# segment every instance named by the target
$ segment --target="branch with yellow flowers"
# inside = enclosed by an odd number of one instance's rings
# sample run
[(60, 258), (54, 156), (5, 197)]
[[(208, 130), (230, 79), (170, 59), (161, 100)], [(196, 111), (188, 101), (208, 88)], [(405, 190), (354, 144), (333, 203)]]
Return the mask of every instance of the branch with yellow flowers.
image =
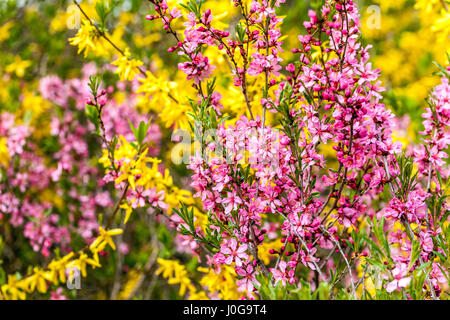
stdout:
[[(93, 31), (108, 42), (121, 56), (111, 64), (118, 66), (116, 71), (122, 80), (133, 80), (137, 72), (142, 74), (144, 78), (148, 78), (148, 73), (154, 75), (152, 71), (147, 72), (141, 67), (144, 63), (142, 61), (131, 58), (130, 50), (127, 47), (124, 51), (116, 45), (108, 36), (105, 31), (99, 28), (87, 14), (76, 0), (73, 0), (74, 5), (75, 4), (86, 19), (88, 24), (89, 30)], [(84, 41), (82, 37), (82, 28), (80, 30), (76, 37), (69, 40), (71, 45), (79, 45), (79, 53), (83, 50), (81, 44), (85, 42), (92, 47), (95, 46), (89, 38), (89, 32), (87, 32)], [(168, 97), (178, 104), (178, 100), (169, 92), (167, 92)]]
[[(94, 269), (101, 266), (98, 254), (108, 246), (115, 250), (117, 249), (112, 238), (123, 233), (123, 229), (116, 229), (106, 230), (99, 226), (99, 236), (88, 246), (77, 252), (72, 252), (61, 258), (62, 259), (52, 260), (46, 268), (34, 267), (32, 273), (21, 280), (17, 275), (9, 275), (7, 283), (1, 286), (0, 291), (0, 300), (25, 300), (27, 295), (37, 291), (40, 293), (46, 293), (48, 290), (48, 283), (55, 285), (66, 282), (68, 277), (70, 281), (74, 276), (73, 271), (78, 269), (82, 277), (87, 277), (87, 265)], [(72, 274), (66, 275), (67, 271), (72, 271)]]
[(196, 284), (191, 280), (191, 276), (186, 269), (185, 265), (182, 265), (178, 260), (172, 259), (165, 259), (159, 258), (157, 261), (160, 267), (156, 271), (155, 275), (161, 275), (163, 278), (168, 280), (168, 284), (173, 285), (179, 285), (179, 294), (182, 298), (187, 295), (190, 300), (208, 300), (210, 296), (217, 296), (221, 299), (228, 300), (236, 300), (242, 297), (243, 293), (239, 291), (236, 282), (237, 275), (233, 266), (224, 265), (220, 270), (214, 270), (214, 268), (210, 268), (198, 267), (197, 270), (203, 274), (197, 285), (203, 289), (198, 290)]

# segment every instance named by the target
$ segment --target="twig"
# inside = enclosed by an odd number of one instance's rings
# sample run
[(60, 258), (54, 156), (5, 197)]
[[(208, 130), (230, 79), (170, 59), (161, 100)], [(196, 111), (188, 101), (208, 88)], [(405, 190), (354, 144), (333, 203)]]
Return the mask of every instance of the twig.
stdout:
[[(121, 49), (115, 44), (112, 41), (105, 33), (104, 31), (100, 30), (100, 29), (85, 12), (77, 1), (78, 0), (73, 0), (73, 3), (77, 6), (80, 11), (89, 22), (92, 26), (94, 26), (100, 36), (104, 38), (115, 50), (119, 52), (122, 56), (127, 57), (127, 59), (131, 59), (130, 58), (126, 56), (122, 49)], [(147, 77), (146, 71), (142, 68), (138, 66), (137, 68), (141, 74), (145, 77)], [(170, 93), (168, 93), (168, 97), (172, 99), (175, 103), (179, 103), (177, 99)], [(154, 75), (154, 73), (150, 70), (148, 70), (150, 73)]]
[[(123, 264), (124, 258), (122, 252), (121, 254), (120, 245), (122, 244), (123, 238), (123, 234), (118, 235), (117, 244), (117, 263), (114, 278), (113, 288), (112, 288), (110, 296), (110, 300), (115, 300), (120, 290), (121, 284), (121, 280)], [(122, 229), (126, 228), (125, 227), (125, 225), (122, 221), (121, 226)]]
[(347, 258), (343, 252), (341, 247), (338, 241), (332, 236), (330, 232), (323, 227), (321, 226), (322, 231), (326, 233), (328, 233), (327, 234), (335, 244), (337, 247), (347, 266), (350, 278), (352, 289), (352, 294), (354, 299), (357, 300), (357, 298), (355, 290), (355, 286), (353, 280), (353, 276), (350, 264), (349, 263)]
[[(299, 239), (304, 247), (308, 255), (311, 256), (311, 252), (303, 239), (298, 233), (291, 221), (281, 212), (278, 213), (291, 225), (291, 226), (295, 234)], [(319, 274), (319, 275), (323, 280), (327, 280), (326, 279), (323, 275), (319, 267), (313, 258), (311, 261)]]

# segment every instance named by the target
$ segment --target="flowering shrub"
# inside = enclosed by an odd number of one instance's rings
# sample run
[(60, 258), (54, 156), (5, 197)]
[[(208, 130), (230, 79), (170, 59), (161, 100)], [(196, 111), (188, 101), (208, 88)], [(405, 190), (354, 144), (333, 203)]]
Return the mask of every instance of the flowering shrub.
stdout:
[[(448, 170), (450, 67), (435, 63), (441, 83), (430, 89), (427, 101), (421, 105), (422, 128), (411, 144), (397, 137), (409, 120), (398, 116), (385, 103), (396, 98), (390, 92), (386, 99), (382, 80), (383, 64), (370, 62), (371, 45), (364, 42), (358, 4), (351, 0), (326, 0), (313, 4), (301, 26), (295, 25), (295, 41), (282, 35), (286, 18), (281, 15), (289, 0), (182, 1), (150, 0), (144, 4), (146, 15), (134, 9), (151, 35), (164, 38), (148, 60), (136, 37), (130, 46), (121, 39), (133, 17), (125, 16), (111, 33), (109, 19), (120, 5), (112, 1), (72, 2), (72, 7), (79, 15), (79, 29), (67, 40), (86, 61), (78, 77), (41, 76), (37, 84), (23, 82), (19, 97), (20, 108), (0, 109), (0, 249), (6, 253), (1, 269), (0, 298), (23, 299), (30, 295), (56, 299), (71, 297), (115, 298), (266, 299), (445, 299), (449, 298), (449, 241)], [(96, 296), (64, 289), (64, 283), (80, 276), (87, 281), (98, 279), (109, 287), (107, 293), (96, 288)], [(14, 72), (18, 79), (31, 64), (15, 58), (5, 80)], [(445, 21), (436, 21), (432, 28), (442, 43), (446, 43)], [(15, 246), (20, 245), (27, 254), (17, 258)], [(233, 15), (229, 19), (223, 12), (225, 8)]]

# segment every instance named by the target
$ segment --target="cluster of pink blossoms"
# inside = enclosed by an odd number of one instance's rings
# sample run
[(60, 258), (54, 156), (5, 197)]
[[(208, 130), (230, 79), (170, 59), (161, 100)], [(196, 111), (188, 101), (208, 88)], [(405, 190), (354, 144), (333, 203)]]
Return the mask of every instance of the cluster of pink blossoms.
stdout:
[[(304, 104), (289, 110), (291, 125), (308, 130), (301, 132), (296, 140), (282, 132), (277, 135), (268, 125), (263, 129), (261, 120), (249, 121), (243, 116), (234, 127), (218, 129), (218, 141), (224, 141), (227, 158), (213, 158), (206, 161), (200, 157), (194, 158), (189, 167), (194, 171), (192, 187), (197, 190), (206, 210), (212, 210), (221, 223), (231, 223), (238, 226), (231, 235), (222, 234), (226, 238), (232, 236), (244, 243), (253, 243), (254, 251), (263, 242), (265, 230), (260, 227), (262, 219), (261, 214), (281, 215), (284, 221), (281, 230), (284, 239), (295, 246), (294, 252), (283, 252), (289, 258), (288, 262), (281, 261), (278, 269), (273, 269), (274, 279), (293, 282), (298, 262), (313, 270), (319, 270), (316, 245), (323, 249), (332, 249), (334, 244), (329, 237), (337, 237), (335, 228), (330, 227), (327, 233), (323, 232), (323, 213), (329, 210), (327, 200), (313, 195), (321, 194), (330, 185), (328, 200), (334, 200), (332, 217), (345, 227), (356, 226), (357, 219), (365, 214), (369, 214), (366, 202), (377, 194), (386, 181), (385, 169), (381, 161), (382, 156), (392, 157), (400, 147), (392, 143), (388, 124), (395, 117), (379, 102), (381, 89), (377, 81), (378, 71), (372, 70), (368, 58), (368, 48), (363, 48), (358, 41), (359, 33), (359, 17), (355, 7), (350, 2), (345, 10), (342, 6), (334, 17), (329, 17), (331, 7), (327, 5), (322, 9), (321, 24), (314, 11), (310, 11), (310, 21), (305, 23), (307, 35), (299, 37), (302, 47), (293, 51), (300, 54), (298, 66), (289, 65), (287, 69), (291, 74), (286, 83), (281, 84), (278, 91), (278, 101), (271, 104), (275, 110), (280, 108), (281, 96), (288, 85), (291, 89), (291, 100), (302, 94), (319, 99), (320, 103), (310, 105), (305, 98), (297, 99)], [(323, 155), (319, 154), (318, 144), (325, 144), (331, 139), (341, 168), (320, 176), (322, 181), (317, 179), (318, 174), (326, 169)], [(324, 44), (314, 36), (318, 31), (328, 35), (330, 46), (325, 52), (335, 52), (336, 58), (317, 63), (311, 62), (312, 47)], [(251, 167), (256, 173), (252, 183), (236, 180), (235, 175), (240, 169), (238, 165), (244, 150), (249, 150)], [(364, 190), (364, 196), (357, 193), (352, 197), (342, 196), (344, 185), (347, 190)], [(360, 171), (365, 171), (364, 178), (357, 185), (356, 180)], [(218, 265), (224, 262), (221, 252), (214, 262)], [(270, 65), (261, 65), (262, 71), (270, 69)], [(252, 137), (248, 137), (249, 132), (256, 132)], [(278, 21), (272, 13), (271, 20)], [(298, 181), (291, 179), (298, 174)]]
[[(447, 150), (450, 143), (450, 133), (448, 129), (450, 122), (450, 89), (448, 77), (443, 77), (440, 85), (436, 86), (432, 92), (429, 102), (429, 106), (424, 110), (426, 111), (422, 116), (424, 119), (423, 123), (424, 131), (420, 133), (424, 136), (423, 143), (425, 144), (419, 146), (414, 152), (415, 159), (417, 163), (420, 172), (423, 176), (427, 176), (433, 174), (433, 170), (438, 171), (445, 179), (450, 175), (444, 159), (448, 158)], [(450, 73), (450, 67), (446, 70)]]
[[(72, 234), (78, 234), (88, 243), (95, 238), (98, 227), (98, 213), (113, 205), (114, 194), (104, 181), (102, 171), (90, 160), (94, 152), (88, 147), (92, 137), (93, 126), (87, 124), (84, 118), (85, 97), (89, 96), (89, 76), (98, 72), (94, 64), (88, 64), (83, 67), (82, 77), (70, 79), (65, 81), (56, 76), (48, 76), (41, 79), (39, 88), (42, 97), (57, 107), (50, 110), (46, 116), (50, 121), (50, 135), (43, 139), (33, 137), (33, 132), (40, 127), (32, 125), (17, 124), (14, 115), (7, 112), (0, 113), (0, 136), (7, 138), (7, 146), (10, 157), (10, 163), (6, 168), (4, 177), (0, 176), (0, 218), (9, 221), (17, 231), (23, 228), (23, 235), (28, 239), (33, 250), (47, 257), (51, 249), (58, 247), (64, 252), (70, 251)], [(114, 136), (122, 135), (129, 140), (133, 136), (128, 120), (136, 124), (147, 118), (136, 111), (134, 107), (134, 97), (130, 96), (126, 103), (120, 104), (111, 99), (108, 106), (108, 111), (103, 118), (106, 134), (109, 139)], [(159, 151), (158, 142), (161, 136), (158, 125), (152, 125), (148, 137), (153, 142), (148, 153), (156, 155)], [(53, 203), (42, 195), (49, 191), (59, 198), (61, 203)], [(117, 83), (117, 89), (125, 90), (125, 83)], [(136, 80), (132, 85), (135, 92), (139, 84)], [(111, 94), (115, 89), (111, 87), (106, 90)], [(126, 114), (128, 118), (124, 118), (121, 114)]]
[[(450, 74), (450, 67), (447, 67), (447, 75), (442, 77), (441, 84), (435, 87), (430, 96), (429, 105), (422, 116), (424, 129), (421, 133), (424, 137), (421, 144), (416, 147), (410, 152), (418, 169), (417, 179), (425, 182), (423, 184), (417, 183), (405, 196), (398, 192), (384, 210), (384, 216), (392, 221), (401, 222), (407, 226), (405, 232), (398, 230), (391, 234), (391, 242), (399, 245), (393, 256), (396, 266), (393, 270), (395, 280), (389, 283), (387, 290), (391, 292), (407, 285), (411, 279), (408, 273), (420, 267), (422, 263), (433, 261), (432, 269), (428, 278), (436, 296), (440, 294), (442, 284), (446, 284), (447, 280), (442, 272), (443, 268), (438, 262), (433, 262), (436, 253), (448, 258), (448, 253), (441, 247), (437, 245), (442, 238), (442, 229), (439, 225), (446, 220), (446, 213), (450, 209), (446, 201), (442, 201), (442, 206), (432, 208), (430, 203), (446, 197), (442, 180), (448, 178), (449, 169), (444, 159), (448, 157), (447, 152), (450, 139), (449, 121), (450, 99), (450, 90), (448, 74)], [(410, 270), (406, 270), (412, 254), (413, 241), (419, 241), (421, 250), (420, 257)], [(414, 230), (407, 227), (408, 223), (414, 223), (421, 227)], [(406, 182), (400, 181), (400, 189), (409, 187)], [(430, 189), (432, 182), (436, 186), (434, 190)]]
[(205, 12), (202, 16), (199, 21), (194, 13), (190, 13), (187, 17), (188, 21), (184, 24), (185, 28), (185, 41), (180, 41), (177, 33), (172, 28), (171, 23), (173, 19), (181, 17), (181, 12), (175, 8), (169, 11), (166, 0), (161, 1), (152, 1), (155, 5), (155, 10), (158, 15), (147, 15), (145, 19), (149, 20), (162, 19), (165, 30), (174, 35), (177, 40), (177, 45), (169, 49), (170, 53), (179, 49), (178, 54), (184, 56), (188, 61), (183, 63), (179, 63), (179, 69), (186, 73), (188, 81), (193, 79), (196, 85), (205, 79), (209, 78), (216, 66), (211, 65), (208, 58), (203, 56), (200, 50), (200, 45), (213, 45), (216, 36), (220, 39), (229, 35), (228, 32), (222, 32), (219, 30), (213, 30), (211, 26), (212, 15), (210, 10)]
[[(274, 7), (285, 1), (252, 0), (248, 7), (241, 1), (235, 0), (234, 5), (242, 9), (243, 21), (238, 26), (236, 40), (227, 39), (230, 33), (211, 28), (212, 15), (210, 9), (202, 14), (197, 7), (188, 15), (184, 40), (171, 28), (171, 21), (180, 16), (177, 9), (170, 10), (164, 1), (153, 1), (158, 16), (151, 16), (150, 20), (161, 18), (167, 31), (173, 35), (178, 44), (168, 51), (180, 50), (190, 61), (178, 65), (194, 82), (201, 98), (198, 114), (218, 107), (210, 103), (216, 93), (211, 89), (206, 96), (202, 88), (213, 69), (201, 52), (202, 45), (214, 45), (225, 52), (231, 62), (235, 85), (241, 87), (246, 100), (250, 117), (242, 116), (231, 126), (217, 125), (214, 138), (203, 137), (204, 153), (195, 155), (188, 166), (193, 172), (191, 184), (209, 216), (210, 229), (206, 234), (199, 228), (191, 231), (191, 242), (209, 242), (217, 249), (209, 254), (209, 263), (219, 271), (222, 265), (234, 265), (239, 278), (239, 289), (251, 299), (259, 283), (256, 277), (261, 274), (284, 284), (299, 284), (298, 268), (309, 270), (309, 280), (328, 281), (336, 270), (335, 257), (347, 265), (347, 280), (354, 298), (356, 281), (351, 265), (355, 257), (371, 255), (369, 248), (382, 240), (371, 234), (371, 244), (357, 251), (360, 241), (345, 231), (350, 228), (358, 232), (362, 220), (387, 218), (384, 229), (390, 231), (395, 221), (401, 222), (407, 232), (397, 230), (389, 235), (390, 265), (383, 271), (387, 293), (409, 286), (412, 272), (432, 258), (434, 242), (440, 231), (429, 216), (430, 181), (437, 183), (437, 171), (445, 179), (448, 175), (444, 160), (448, 143), (448, 79), (444, 76), (443, 83), (434, 90), (425, 118), (424, 145), (414, 151), (420, 178), (429, 176), (427, 189), (402, 178), (406, 172), (401, 157), (402, 144), (392, 140), (391, 135), (398, 121), (392, 112), (381, 103), (383, 89), (378, 79), (380, 70), (371, 68), (369, 46), (361, 45), (359, 14), (355, 3), (350, 0), (328, 0), (319, 11), (309, 11), (309, 21), (304, 22), (306, 34), (299, 36), (300, 47), (291, 51), (299, 56), (296, 62), (288, 65), (286, 81), (277, 84), (280, 69), (281, 33), (277, 28), (282, 20), (276, 16)], [(265, 73), (266, 88), (261, 103), (263, 117), (253, 116), (246, 87), (246, 76), (256, 76)], [(435, 261), (423, 290), (436, 299), (446, 281), (439, 269), (440, 265)], [(260, 259), (259, 250), (264, 250), (265, 240), (278, 239), (283, 243), (281, 250), (269, 249), (277, 263), (270, 269)], [(266, 109), (278, 114), (281, 125), (279, 132), (264, 122)], [(407, 269), (414, 241), (419, 241), (420, 257), (411, 268)], [(188, 229), (188, 222), (181, 218), (180, 230)], [(212, 128), (208, 120), (198, 118), (207, 129)], [(387, 206), (384, 190), (390, 191), (391, 200)], [(418, 223), (423, 229), (411, 230), (411, 223)], [(437, 216), (442, 216), (447, 209), (445, 204)], [(325, 157), (323, 149), (328, 148), (333, 151)], [(408, 190), (406, 197), (399, 196), (403, 190)], [(273, 98), (267, 91), (275, 87)], [(247, 57), (249, 45), (253, 54)], [(191, 248), (197, 251), (199, 246), (192, 244)]]
[[(29, 125), (15, 125), (15, 115), (4, 111), (0, 116), (0, 135), (7, 138), (7, 143), (11, 164), (4, 172), (4, 176), (0, 173), (0, 219), (9, 221), (14, 228), (24, 227), (23, 234), (29, 241), (34, 251), (40, 252), (45, 256), (49, 255), (49, 248), (54, 244), (58, 244), (64, 250), (70, 242), (69, 228), (58, 225), (59, 216), (51, 211), (53, 206), (48, 202), (36, 200), (36, 196), (48, 188), (51, 183), (51, 177), (53, 170), (45, 165), (44, 157), (37, 155), (38, 146), (30, 140), (32, 129)], [(29, 192), (30, 188), (35, 192)]]

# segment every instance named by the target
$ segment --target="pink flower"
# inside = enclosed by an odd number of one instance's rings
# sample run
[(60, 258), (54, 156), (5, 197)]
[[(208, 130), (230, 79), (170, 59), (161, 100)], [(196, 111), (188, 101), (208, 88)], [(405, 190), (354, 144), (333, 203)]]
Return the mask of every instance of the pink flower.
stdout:
[(259, 285), (259, 282), (255, 279), (254, 274), (254, 269), (252, 265), (248, 263), (248, 265), (241, 267), (239, 267), (235, 269), (238, 276), (242, 277), (244, 277), (236, 282), (238, 286), (238, 291), (241, 292), (247, 292), (247, 296), (250, 297), (254, 289), (254, 284)]
[(228, 196), (224, 199), (222, 201), (223, 204), (225, 204), (225, 213), (228, 214), (232, 211), (235, 210), (237, 210), (238, 206), (239, 205), (243, 203), (241, 199), (236, 194), (232, 193), (228, 193)]
[(50, 300), (68, 300), (68, 299), (62, 292), (63, 289), (61, 288), (59, 288), (55, 291), (51, 291), (51, 295)]
[(294, 276), (295, 274), (295, 270), (287, 270), (288, 264), (284, 261), (280, 261), (278, 266), (279, 270), (274, 268), (269, 269), (270, 272), (272, 272), (274, 278), (277, 282), (280, 281), (282, 282), (283, 286), (285, 286), (287, 281), (291, 284), (295, 282)]
[(192, 56), (192, 61), (181, 63), (178, 64), (179, 69), (183, 71), (183, 72), (187, 74), (187, 80), (194, 79), (195, 84), (198, 84), (205, 79), (209, 78), (213, 71), (216, 67), (209, 64), (209, 60), (207, 57), (203, 57), (200, 52)]
[(66, 107), (67, 103), (67, 91), (63, 82), (58, 76), (54, 75), (41, 78), (39, 84), (39, 89), (41, 94), (43, 98), (62, 107)]
[(136, 190), (130, 190), (128, 193), (127, 197), (128, 201), (132, 202), (132, 208), (143, 207), (146, 205), (146, 199), (144, 194), (144, 190), (142, 186), (138, 186), (137, 185)]
[(295, 66), (293, 64), (289, 64), (286, 68), (287, 71), (293, 73), (295, 72)]
[(170, 14), (172, 19), (174, 19), (182, 16), (182, 14), (180, 10), (175, 7), (172, 7), (174, 8), (170, 10)]
[(137, 186), (135, 190), (130, 190), (127, 195), (128, 201), (132, 202), (132, 208), (145, 207), (147, 203), (154, 207), (157, 207), (163, 209), (167, 209), (167, 204), (163, 201), (165, 194), (163, 190), (156, 192), (156, 187), (149, 189), (144, 190), (143, 186)]
[(238, 243), (236, 239), (232, 238), (226, 244), (226, 246), (222, 246), (219, 252), (226, 256), (224, 263), (229, 265), (234, 261), (237, 267), (241, 267), (244, 259), (244, 261), (248, 259), (248, 255), (246, 253), (248, 247), (247, 244), (243, 244), (238, 247)]
[(119, 246), (118, 250), (121, 254), (126, 255), (130, 252), (130, 249), (128, 244), (124, 242), (121, 242), (119, 245)]
[(312, 248), (309, 254), (305, 252), (302, 250), (300, 250), (301, 262), (306, 266), (312, 270), (316, 270), (316, 268), (314, 262), (320, 261), (319, 260), (319, 259), (313, 256), (317, 250), (316, 248)]
[(319, 139), (323, 142), (322, 143), (326, 144), (328, 140), (333, 138), (333, 136), (329, 131), (329, 126), (327, 125), (322, 124), (318, 118), (316, 117), (312, 117), (309, 122), (309, 126), (308, 129), (312, 137), (312, 142), (313, 144), (318, 143)]
[(163, 209), (167, 209), (168, 208), (168, 204), (163, 201), (165, 197), (165, 192), (162, 190), (158, 192), (156, 192), (156, 187), (153, 187), (155, 188), (145, 190), (142, 194), (145, 198), (146, 196), (151, 206), (156, 207)]
[(434, 244), (433, 246), (433, 241), (429, 233), (424, 231), (421, 231), (420, 234), (420, 242), (421, 246), (425, 252), (432, 252), (433, 250)]
[(406, 264), (398, 264), (392, 271), (392, 273), (394, 280), (387, 284), (386, 291), (390, 293), (396, 290), (400, 290), (402, 288), (406, 288), (409, 284), (411, 280), (411, 277), (404, 277), (406, 276), (408, 272)]

